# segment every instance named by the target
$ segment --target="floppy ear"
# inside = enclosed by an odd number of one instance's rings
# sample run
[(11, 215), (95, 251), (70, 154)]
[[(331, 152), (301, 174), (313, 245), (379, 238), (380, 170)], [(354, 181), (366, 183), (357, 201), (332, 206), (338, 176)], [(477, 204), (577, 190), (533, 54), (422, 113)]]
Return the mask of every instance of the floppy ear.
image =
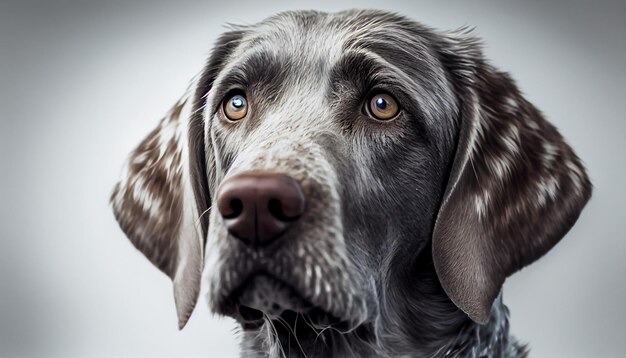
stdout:
[(476, 322), (484, 324), (489, 320), (491, 306), (507, 276), (538, 259), (554, 246), (571, 228), (591, 194), (591, 184), (579, 159), (554, 126), (547, 122), (536, 108), (524, 99), (508, 75), (497, 71), (483, 60), (479, 46), (473, 38), (449, 37), (441, 58), (453, 75), (457, 93), (461, 101), (461, 120), (457, 148), (448, 182), (433, 232), (433, 259), (438, 276), (444, 289), (454, 303)]
[(172, 279), (179, 327), (184, 327), (196, 304), (199, 294), (209, 216), (210, 198), (210, 187), (209, 182), (214, 174), (214, 162), (210, 143), (205, 143), (205, 130), (203, 114), (206, 96), (226, 59), (237, 45), (243, 33), (243, 29), (225, 33), (218, 39), (203, 73), (195, 79), (185, 95), (148, 135), (130, 155), (121, 179), (115, 186), (111, 199), (115, 216), (122, 229), (133, 244), (140, 251), (157, 267)]
[(204, 236), (198, 220), (199, 214), (190, 180), (189, 144), (187, 134), (193, 98), (187, 96), (180, 100), (159, 124), (139, 145), (129, 156), (121, 179), (115, 186), (111, 199), (115, 216), (122, 229), (133, 244), (156, 266), (173, 280), (175, 300), (180, 328), (184, 326), (194, 308), (198, 296), (203, 260)]

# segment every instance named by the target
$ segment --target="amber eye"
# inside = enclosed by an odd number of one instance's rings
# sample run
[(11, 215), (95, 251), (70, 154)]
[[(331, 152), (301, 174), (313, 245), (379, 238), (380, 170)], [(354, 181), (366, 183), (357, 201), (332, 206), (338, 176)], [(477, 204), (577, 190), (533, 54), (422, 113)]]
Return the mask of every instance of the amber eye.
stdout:
[(391, 96), (387, 94), (382, 93), (373, 96), (370, 100), (368, 106), (369, 112), (375, 119), (382, 120), (387, 120), (391, 119), (397, 115), (399, 111), (399, 107), (396, 101)]
[(239, 120), (246, 116), (248, 110), (248, 106), (247, 101), (244, 95), (240, 94), (236, 94), (228, 97), (224, 102), (223, 107), (224, 113), (229, 120), (235, 121)]

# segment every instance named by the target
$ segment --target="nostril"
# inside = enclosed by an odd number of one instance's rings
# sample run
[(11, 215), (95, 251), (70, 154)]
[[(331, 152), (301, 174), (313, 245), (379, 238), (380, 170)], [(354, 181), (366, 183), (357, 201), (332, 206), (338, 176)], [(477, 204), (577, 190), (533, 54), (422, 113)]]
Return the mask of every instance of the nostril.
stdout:
[(243, 211), (243, 203), (241, 199), (237, 198), (234, 198), (229, 201), (229, 204), (227, 210), (221, 211), (222, 216), (226, 219), (230, 219), (238, 217)]
[(275, 198), (273, 198), (268, 201), (268, 210), (271, 215), (275, 218), (281, 221), (285, 222), (294, 221), (298, 219), (300, 215), (291, 216), (286, 214), (282, 205), (281, 201)]

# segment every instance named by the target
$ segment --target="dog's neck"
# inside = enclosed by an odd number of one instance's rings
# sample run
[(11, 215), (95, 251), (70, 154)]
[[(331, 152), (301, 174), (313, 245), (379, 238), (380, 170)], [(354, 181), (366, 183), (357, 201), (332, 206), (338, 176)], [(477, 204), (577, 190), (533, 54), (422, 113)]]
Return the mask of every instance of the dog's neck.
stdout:
[(418, 257), (408, 261), (397, 260), (396, 266), (388, 271), (399, 273), (386, 280), (394, 281), (385, 290), (387, 297), (381, 301), (385, 302), (381, 307), (381, 321), (378, 334), (383, 355), (393, 356), (456, 357), (522, 357), (526, 355), (525, 347), (519, 345), (509, 333), (508, 310), (502, 300), (502, 293), (498, 296), (492, 306), (489, 323), (482, 325), (475, 323), (450, 300), (441, 285), (435, 270), (430, 245), (427, 245)]
[(473, 322), (464, 327), (458, 334), (433, 356), (450, 357), (526, 357), (528, 352), (525, 346), (518, 343), (514, 337), (509, 334), (508, 311), (507, 307), (501, 302), (501, 294), (492, 307), (491, 317), (489, 323), (485, 325), (480, 325)]
[(296, 318), (291, 322), (267, 322), (257, 331), (243, 331), (242, 357), (464, 357), (525, 357), (527, 353), (525, 347), (518, 344), (509, 333), (508, 310), (499, 295), (493, 304), (489, 322), (485, 325), (476, 324), (452, 303), (439, 284), (432, 262), (424, 256), (417, 265), (407, 266), (412, 268), (397, 276), (397, 280), (409, 280), (415, 284), (400, 283), (391, 287), (380, 301), (379, 314), (377, 319), (353, 330), (342, 332), (334, 328), (320, 329), (312, 328), (303, 318)]
[(490, 321), (485, 325), (480, 325), (471, 321), (464, 323), (462, 327), (457, 333), (452, 335), (452, 340), (449, 336), (434, 343), (434, 347), (440, 347), (430, 351), (424, 356), (433, 357), (526, 357), (528, 352), (525, 346), (519, 344), (516, 340), (509, 332), (508, 309), (502, 302), (500, 294), (492, 307)]

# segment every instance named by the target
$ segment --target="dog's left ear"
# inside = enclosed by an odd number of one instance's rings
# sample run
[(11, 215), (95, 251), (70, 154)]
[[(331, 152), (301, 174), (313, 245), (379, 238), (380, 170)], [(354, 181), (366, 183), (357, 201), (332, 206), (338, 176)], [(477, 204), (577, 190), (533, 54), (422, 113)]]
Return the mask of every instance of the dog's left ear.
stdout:
[(442, 63), (448, 67), (461, 102), (461, 122), (457, 148), (447, 186), (434, 228), (432, 249), (435, 268), (444, 289), (454, 303), (475, 321), (483, 324), (488, 322), (492, 304), (507, 276), (538, 259), (554, 246), (571, 228), (591, 194), (591, 184), (579, 159), (554, 126), (547, 122), (536, 108), (524, 99), (508, 75), (495, 70), (483, 59), (479, 44), (472, 38), (457, 35), (444, 40), (441, 52)]

